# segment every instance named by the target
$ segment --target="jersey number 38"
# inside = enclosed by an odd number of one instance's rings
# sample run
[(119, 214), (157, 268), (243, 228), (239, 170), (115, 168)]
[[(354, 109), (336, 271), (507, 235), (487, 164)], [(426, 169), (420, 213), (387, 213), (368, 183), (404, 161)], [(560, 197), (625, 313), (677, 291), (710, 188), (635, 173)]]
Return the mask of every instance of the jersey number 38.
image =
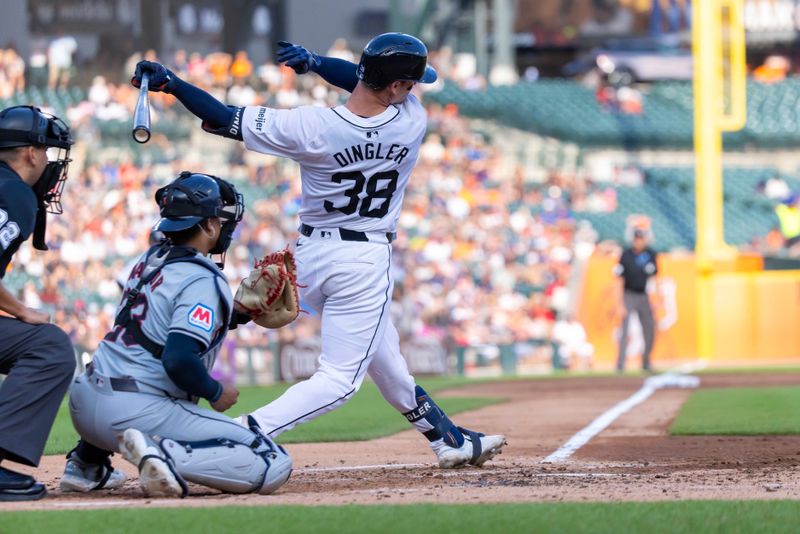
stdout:
[[(360, 217), (381, 218), (388, 214), (391, 198), (397, 188), (397, 182), (399, 174), (396, 170), (377, 172), (367, 181), (365, 176), (361, 172), (355, 171), (337, 173), (332, 176), (332, 182), (341, 183), (346, 180), (350, 180), (354, 182), (353, 186), (342, 193), (349, 198), (349, 203), (343, 206), (334, 206), (333, 202), (326, 200), (324, 206), (327, 212), (339, 211), (347, 215), (352, 215), (358, 210)], [(378, 208), (371, 207), (373, 199), (384, 200)], [(360, 196), (364, 188), (366, 182), (366, 194), (359, 209)], [(384, 189), (378, 189), (381, 180), (389, 180)]]

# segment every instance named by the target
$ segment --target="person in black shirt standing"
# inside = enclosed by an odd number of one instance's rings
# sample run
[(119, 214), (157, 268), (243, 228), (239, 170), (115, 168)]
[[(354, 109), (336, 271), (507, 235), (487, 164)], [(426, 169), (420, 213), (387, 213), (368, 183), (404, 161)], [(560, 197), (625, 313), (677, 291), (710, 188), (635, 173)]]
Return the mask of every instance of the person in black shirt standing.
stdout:
[[(46, 212), (61, 213), (60, 196), (66, 176), (72, 140), (69, 129), (61, 120), (30, 106), (17, 106), (0, 111), (0, 312), (0, 372), (8, 375), (0, 387), (0, 462), (6, 460), (31, 466), (37, 466), (61, 401), (73, 376), (76, 363), (74, 350), (67, 334), (51, 323), (47, 313), (27, 307), (3, 286), (2, 279), (12, 258), (22, 243), (33, 234), (33, 247), (46, 251), (45, 237)], [(46, 494), (46, 488), (32, 477), (15, 472), (0, 466), (0, 501), (37, 500)]]
[(628, 329), (632, 312), (636, 313), (641, 324), (645, 345), (642, 357), (642, 367), (644, 371), (651, 371), (650, 359), (655, 335), (655, 324), (652, 310), (646, 289), (649, 278), (657, 274), (657, 253), (648, 247), (647, 234), (643, 229), (634, 230), (632, 246), (624, 250), (618, 264), (615, 269), (615, 274), (622, 278), (624, 287), (623, 295), (624, 317), (621, 329), (617, 364), (616, 368), (619, 373), (624, 370), (628, 337)]

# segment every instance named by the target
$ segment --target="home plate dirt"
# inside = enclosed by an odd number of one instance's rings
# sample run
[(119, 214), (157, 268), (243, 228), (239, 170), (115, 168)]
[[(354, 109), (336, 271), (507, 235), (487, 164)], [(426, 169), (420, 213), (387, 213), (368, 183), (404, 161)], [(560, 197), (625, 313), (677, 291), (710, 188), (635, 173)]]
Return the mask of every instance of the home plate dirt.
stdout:
[[(740, 437), (668, 437), (667, 429), (692, 390), (676, 389), (659, 390), (589, 441), (565, 462), (548, 464), (541, 461), (606, 410), (633, 394), (643, 385), (642, 377), (609, 377), (499, 382), (492, 384), (478, 384), (453, 390), (450, 395), (502, 397), (510, 401), (456, 416), (457, 423), (473, 429), (506, 434), (509, 444), (502, 454), (481, 469), (439, 470), (425, 441), (414, 430), (367, 442), (288, 445), (296, 469), (288, 483), (274, 495), (224, 495), (195, 486), (191, 497), (184, 499), (149, 499), (142, 496), (132, 467), (116, 455), (113, 462), (134, 477), (122, 489), (88, 494), (62, 494), (57, 487), (65, 461), (63, 456), (45, 457), (37, 470), (28, 470), (48, 486), (48, 498), (31, 503), (0, 503), (0, 510), (91, 508), (145, 506), (202, 506), (290, 504), (451, 503), (658, 500), (697, 499), (800, 499), (800, 436)], [(747, 375), (702, 375), (700, 387), (800, 385), (800, 373)]]

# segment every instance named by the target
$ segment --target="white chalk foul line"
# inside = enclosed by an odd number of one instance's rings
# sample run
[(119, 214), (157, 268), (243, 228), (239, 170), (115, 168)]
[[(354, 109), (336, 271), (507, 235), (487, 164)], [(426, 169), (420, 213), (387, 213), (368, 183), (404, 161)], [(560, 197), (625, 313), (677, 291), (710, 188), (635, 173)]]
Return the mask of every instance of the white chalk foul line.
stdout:
[(385, 469), (402, 469), (411, 468), (430, 467), (434, 464), (411, 463), (409, 464), (386, 464), (364, 465), (333, 467), (311, 468), (303, 468), (293, 471), (297, 473), (336, 472), (338, 472), (372, 470)]
[(67, 502), (54, 502), (53, 505), (57, 507), (64, 508), (98, 507), (108, 507), (129, 506), (137, 502), (133, 500), (109, 500), (87, 501), (75, 501), (71, 500)]
[(685, 375), (677, 372), (693, 372), (703, 368), (706, 363), (701, 361), (682, 365), (674, 371), (669, 371), (646, 379), (642, 388), (626, 399), (617, 404), (599, 416), (587, 426), (574, 435), (565, 443), (541, 462), (546, 463), (562, 462), (569, 458), (576, 451), (605, 429), (619, 417), (646, 400), (658, 389), (674, 387), (679, 388), (696, 388), (700, 382), (698, 377)]

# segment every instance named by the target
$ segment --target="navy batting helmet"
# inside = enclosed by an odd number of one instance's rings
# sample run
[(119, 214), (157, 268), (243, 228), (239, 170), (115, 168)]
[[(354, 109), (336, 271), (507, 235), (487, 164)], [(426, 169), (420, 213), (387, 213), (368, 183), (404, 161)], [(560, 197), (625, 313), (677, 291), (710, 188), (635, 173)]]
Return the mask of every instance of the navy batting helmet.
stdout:
[(231, 183), (214, 176), (184, 171), (171, 183), (157, 190), (155, 197), (160, 209), (161, 219), (152, 230), (168, 233), (186, 230), (211, 217), (218, 217), (224, 219), (219, 242), (210, 252), (214, 254), (221, 254), (228, 248), (235, 227), (242, 219), (244, 211), (243, 197)]
[(428, 51), (424, 43), (415, 37), (401, 33), (386, 33), (375, 37), (368, 42), (363, 51), (357, 71), (358, 78), (371, 88), (376, 90), (380, 90), (396, 80), (407, 80), (424, 83), (432, 83), (436, 81), (437, 77), (436, 71), (427, 64)]

